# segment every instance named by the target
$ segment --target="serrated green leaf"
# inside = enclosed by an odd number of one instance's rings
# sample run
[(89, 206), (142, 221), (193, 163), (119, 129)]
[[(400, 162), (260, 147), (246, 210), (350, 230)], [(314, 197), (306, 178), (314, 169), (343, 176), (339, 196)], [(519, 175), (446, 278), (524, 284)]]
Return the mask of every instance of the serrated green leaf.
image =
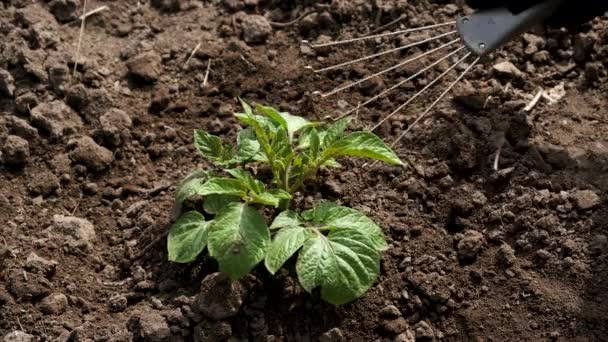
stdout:
[(200, 154), (207, 159), (218, 164), (222, 165), (230, 159), (230, 149), (226, 148), (222, 143), (220, 138), (207, 132), (198, 129), (194, 131), (194, 140), (195, 146)]
[(186, 199), (197, 194), (199, 189), (200, 189), (205, 181), (209, 178), (210, 174), (209, 172), (202, 170), (198, 170), (193, 172), (183, 179), (177, 187), (176, 192), (176, 203), (181, 205)]
[(324, 152), (324, 159), (340, 156), (351, 156), (368, 158), (382, 161), (396, 165), (402, 165), (402, 161), (398, 157), (379, 137), (372, 133), (368, 132), (356, 132), (336, 141), (327, 148)]
[(319, 157), (320, 147), (321, 149), (319, 136), (316, 129), (312, 128), (310, 135), (310, 144), (309, 151), (310, 159), (314, 161), (316, 161)]
[(278, 207), (280, 203), (280, 199), (273, 195), (267, 192), (264, 192), (259, 194), (253, 193), (250, 194), (250, 197), (253, 203), (256, 203), (274, 207)]
[(238, 196), (242, 198), (247, 195), (247, 186), (241, 181), (237, 179), (217, 177), (213, 177), (206, 181), (201, 187), (197, 189), (197, 194), (204, 196), (212, 195), (216, 194), (221, 195), (227, 195)]
[(328, 210), (322, 223), (331, 229), (337, 228), (357, 230), (365, 234), (370, 240), (375, 248), (379, 251), (384, 251), (388, 249), (385, 236), (381, 228), (371, 219), (362, 213), (354, 209), (342, 206), (337, 206)]
[(329, 201), (322, 201), (316, 205), (313, 209), (306, 210), (301, 213), (302, 217), (307, 221), (311, 221), (319, 225), (323, 224), (327, 217), (329, 217), (329, 211), (339, 206), (333, 202)]
[(281, 229), (287, 227), (293, 227), (302, 225), (302, 221), (299, 216), (295, 211), (287, 210), (280, 213), (276, 217), (273, 221), (270, 227), (271, 230)]
[(239, 132), (237, 139), (238, 149), (234, 159), (235, 162), (240, 163), (247, 162), (253, 160), (261, 160), (260, 149), (261, 147), (259, 142), (256, 137), (254, 132), (250, 127)]
[(274, 141), (272, 143), (271, 147), (273, 151), (273, 155), (277, 158), (284, 160), (289, 160), (293, 153), (291, 147), (290, 138), (287, 133), (286, 129), (281, 127), (276, 130), (274, 137)]
[(229, 203), (238, 202), (240, 201), (241, 197), (238, 196), (228, 195), (213, 194), (205, 197), (203, 204), (203, 208), (206, 212), (210, 214), (215, 215)]
[(274, 275), (284, 264), (291, 257), (303, 246), (306, 241), (315, 235), (314, 231), (308, 228), (297, 226), (287, 227), (282, 229), (277, 233), (269, 247), (265, 260), (265, 265), (269, 272)]
[(298, 116), (285, 112), (279, 112), (275, 109), (271, 107), (264, 106), (258, 105), (255, 110), (266, 115), (274, 120), (282, 126), (285, 130), (286, 129), (291, 142), (295, 133), (306, 127), (308, 127), (315, 124), (302, 117)]
[(346, 117), (341, 119), (328, 126), (328, 128), (324, 131), (323, 138), (321, 144), (323, 148), (329, 146), (344, 136), (344, 133), (347, 127), (350, 123), (352, 119), (349, 115)]
[(238, 180), (242, 183), (251, 191), (258, 194), (264, 192), (265, 188), (264, 184), (260, 181), (256, 180), (248, 171), (241, 169), (230, 169), (225, 171)]
[(381, 228), (371, 219), (361, 212), (352, 208), (337, 205), (332, 202), (326, 201), (320, 203), (307, 214), (310, 219), (307, 221), (313, 221), (315, 224), (324, 226), (331, 230), (338, 228), (343, 229), (351, 229), (360, 231), (370, 239), (374, 247), (379, 251), (385, 251), (388, 247), (385, 236)]
[(190, 211), (181, 215), (171, 228), (168, 235), (167, 242), (168, 257), (170, 261), (178, 263), (188, 263), (194, 261), (207, 245), (208, 229), (212, 221), (205, 221), (203, 215), (195, 211)]
[(321, 287), (321, 298), (335, 305), (345, 304), (354, 300), (361, 296), (373, 285), (377, 278), (380, 270), (380, 256), (378, 251), (371, 246), (371, 242), (363, 233), (350, 229), (337, 229), (330, 232), (328, 236), (317, 234), (312, 238), (308, 239), (299, 253), (296, 268), (300, 284), (310, 293), (316, 287)]
[(253, 111), (250, 105), (246, 102), (240, 98), (239, 97), (239, 101), (242, 107), (245, 112), (246, 115), (253, 115)]
[(291, 199), (291, 195), (283, 190), (275, 189), (274, 189), (260, 193), (250, 193), (250, 197), (252, 198), (253, 202), (270, 206), (277, 207), (279, 206), (281, 200), (287, 199)]
[(292, 195), (288, 192), (284, 190), (275, 188), (276, 189), (271, 189), (267, 191), (267, 192), (280, 199), (284, 199), (287, 200), (292, 199)]
[(234, 280), (240, 279), (247, 274), (260, 262), (264, 259), (270, 242), (270, 234), (264, 218), (259, 212), (243, 203), (231, 203), (219, 212), (209, 230), (208, 244), (209, 254), (218, 261), (220, 270)]
[(251, 126), (255, 133), (256, 138), (261, 147), (260, 151), (264, 156), (259, 159), (268, 160), (272, 160), (274, 157), (274, 152), (270, 143), (275, 140), (276, 131), (280, 126), (274, 123), (270, 118), (258, 115), (255, 115), (248, 111), (244, 114), (240, 113), (235, 114), (235, 117), (247, 125)]

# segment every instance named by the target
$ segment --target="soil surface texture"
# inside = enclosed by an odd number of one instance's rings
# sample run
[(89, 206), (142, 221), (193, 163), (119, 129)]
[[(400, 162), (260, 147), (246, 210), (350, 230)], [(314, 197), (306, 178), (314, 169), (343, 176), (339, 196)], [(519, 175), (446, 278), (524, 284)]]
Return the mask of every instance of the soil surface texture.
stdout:
[[(320, 42), (452, 21), (468, 9), (448, 1), (360, 0), (217, 0), (85, 1), (67, 0), (3, 0), (0, 4), (0, 337), (5, 341), (389, 341), (608, 341), (608, 29), (608, 19), (599, 18), (572, 31), (554, 30), (526, 34), (492, 56), (475, 65), (440, 103), (394, 147), (407, 166), (365, 165), (363, 160), (343, 160), (344, 169), (323, 172), (301, 195), (296, 205), (304, 210), (323, 198), (362, 210), (382, 226), (390, 242), (377, 283), (358, 301), (335, 308), (300, 288), (291, 263), (274, 278), (261, 266), (244, 280), (232, 285), (219, 273), (215, 261), (205, 256), (189, 266), (167, 262), (166, 244), (176, 183), (193, 169), (210, 167), (194, 150), (192, 132), (197, 127), (232, 141), (241, 127), (231, 114), (240, 110), (237, 97), (314, 119), (338, 115), (410, 76), (443, 55), (434, 54), (331, 97), (317, 97), (313, 91), (327, 92), (457, 38), (452, 36), (318, 75), (304, 67), (320, 68), (442, 34), (449, 27), (315, 50), (301, 41)], [(458, 52), (384, 98), (359, 109), (355, 127), (372, 126), (425, 86), (462, 56)], [(388, 144), (400, 135), (469, 64), (461, 64), (376, 131)], [(86, 18), (83, 32), (80, 15), (107, 5)], [(534, 106), (527, 107), (542, 88), (545, 93)]]

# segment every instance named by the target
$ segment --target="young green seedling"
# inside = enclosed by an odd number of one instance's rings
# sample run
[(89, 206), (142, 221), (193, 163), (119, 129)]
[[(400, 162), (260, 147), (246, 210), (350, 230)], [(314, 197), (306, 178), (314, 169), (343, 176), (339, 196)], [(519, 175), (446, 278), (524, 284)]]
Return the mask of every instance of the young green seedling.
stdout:
[[(183, 180), (176, 191), (176, 204), (180, 209), (184, 201), (195, 196), (203, 197), (202, 212), (194, 210), (183, 212), (172, 227), (168, 237), (168, 254), (171, 261), (181, 263), (193, 262), (207, 247), (209, 255), (217, 260), (220, 270), (235, 280), (242, 278), (262, 261), (270, 273), (275, 274), (289, 259), (297, 254), (296, 271), (300, 283), (308, 292), (320, 287), (322, 299), (334, 304), (344, 304), (359, 297), (372, 286), (378, 276), (381, 253), (388, 248), (382, 229), (369, 218), (357, 210), (324, 201), (311, 209), (298, 213), (290, 208), (290, 202), (294, 193), (300, 190), (322, 167), (339, 168), (338, 157), (363, 157), (398, 165), (403, 163), (379, 137), (368, 131), (346, 133), (350, 118), (345, 118), (332, 124), (309, 121), (305, 118), (277, 111), (273, 108), (259, 105), (254, 108), (242, 101), (243, 112), (234, 115), (247, 127), (239, 132), (236, 146), (225, 145), (219, 137), (200, 130), (194, 131), (194, 141), (199, 154), (223, 170), (220, 174), (202, 170), (194, 172)], [(272, 179), (265, 184), (244, 168), (248, 164), (266, 164), (272, 171)], [(265, 206), (279, 209), (269, 227), (260, 211)]]

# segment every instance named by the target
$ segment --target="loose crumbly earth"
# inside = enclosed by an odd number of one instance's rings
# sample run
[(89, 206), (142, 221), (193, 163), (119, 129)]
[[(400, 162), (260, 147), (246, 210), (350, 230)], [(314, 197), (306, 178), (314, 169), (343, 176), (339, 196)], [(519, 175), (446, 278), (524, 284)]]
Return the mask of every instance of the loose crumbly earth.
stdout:
[[(357, 302), (336, 309), (300, 289), (291, 267), (273, 278), (261, 267), (239, 284), (229, 284), (217, 270), (215, 262), (205, 257), (190, 266), (167, 263), (164, 237), (170, 226), (175, 182), (197, 167), (208, 167), (193, 149), (192, 132), (197, 127), (232, 140), (240, 126), (229, 114), (239, 109), (236, 98), (272, 106), (314, 119), (348, 109), (420, 69), (432, 59), (402, 68), (376, 81), (323, 100), (311, 95), (314, 90), (327, 91), (439, 44), (419, 47), (326, 74), (312, 75), (304, 66), (321, 67), (405, 43), (406, 39), (389, 39), (326, 51), (312, 51), (300, 41), (360, 36), (403, 16), (391, 29), (419, 26), (452, 20), (462, 10), (447, 1), (348, 0), (318, 1), (223, 0), (87, 1), (87, 11), (106, 5), (108, 9), (88, 17), (74, 75), (82, 3), (74, 0), (35, 1), (7, 0), (0, 2), (0, 276), (0, 336), (9, 341), (608, 341), (608, 206), (608, 122), (607, 109), (608, 20), (599, 19), (572, 32), (554, 30), (544, 35), (526, 35), (478, 66), (395, 148), (408, 166), (401, 168), (379, 164), (364, 169), (362, 160), (346, 161), (343, 171), (327, 171), (307, 188), (296, 205), (304, 209), (323, 197), (365, 211), (383, 227), (392, 246), (384, 256), (378, 283)], [(368, 126), (398, 106), (439, 73), (435, 70), (359, 112), (359, 126)], [(377, 131), (388, 142), (392, 142), (457, 75), (452, 74)], [(560, 95), (560, 84), (566, 92), (554, 105), (544, 98), (528, 113), (524, 109), (541, 87)], [(296, 22), (286, 24), (315, 8), (316, 12)], [(501, 147), (497, 172), (493, 168), (497, 148)]]

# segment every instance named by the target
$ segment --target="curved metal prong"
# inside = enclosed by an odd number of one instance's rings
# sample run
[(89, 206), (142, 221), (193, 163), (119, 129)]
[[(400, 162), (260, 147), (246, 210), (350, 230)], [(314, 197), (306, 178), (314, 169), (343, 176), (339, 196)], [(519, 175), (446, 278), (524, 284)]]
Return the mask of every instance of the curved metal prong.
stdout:
[(393, 32), (378, 34), (356, 38), (349, 39), (317, 44), (311, 44), (310, 47), (314, 49), (319, 48), (347, 44), (360, 41), (373, 39), (380, 38), (397, 35), (421, 31), (438, 28), (446, 26), (455, 25), (456, 21), (449, 22), (421, 27), (395, 31)]
[(452, 35), (457, 33), (457, 31), (450, 31), (450, 32), (439, 35), (416, 42), (405, 45), (385, 51), (366, 56), (353, 60), (320, 69), (313, 71), (316, 73), (320, 73), (341, 68), (350, 65), (358, 63), (392, 53), (397, 52), (420, 45), (436, 40), (440, 39), (447, 36)]
[(469, 52), (463, 57), (434, 79), (422, 89), (415, 94), (409, 99), (371, 128), (370, 131), (373, 131), (382, 125), (382, 124), (395, 115), (421, 95), (428, 89), (444, 77), (451, 71), (454, 69), (467, 58), (472, 54)]
[[(445, 90), (421, 115), (390, 145), (393, 147), (415, 126), (444, 98), (454, 87), (479, 61), (481, 57), (477, 57), (458, 77), (455, 81), (450, 84)], [(454, 67), (461, 63), (465, 58), (469, 57), (473, 53), (468, 53), (466, 56), (455, 64)]]

